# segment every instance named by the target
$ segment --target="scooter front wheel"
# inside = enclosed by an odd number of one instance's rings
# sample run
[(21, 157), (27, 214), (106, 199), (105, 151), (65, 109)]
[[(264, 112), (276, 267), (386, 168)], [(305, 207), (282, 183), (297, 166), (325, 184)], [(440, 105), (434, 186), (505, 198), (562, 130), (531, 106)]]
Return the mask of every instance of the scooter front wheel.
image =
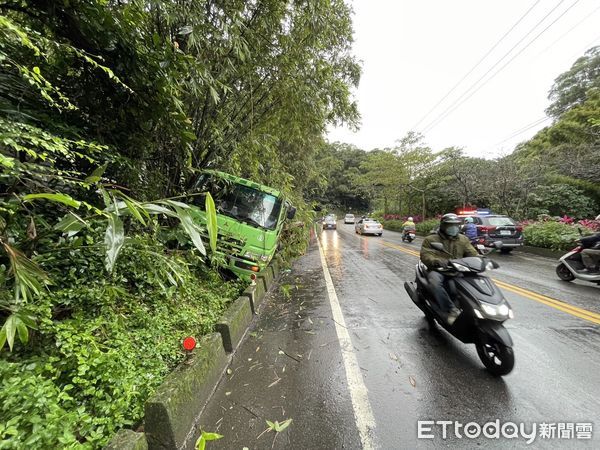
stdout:
[(556, 268), (556, 273), (557, 275), (561, 280), (569, 282), (574, 280), (576, 278), (575, 277), (572, 272), (568, 269), (564, 263), (560, 263)]
[(476, 346), (477, 352), (480, 359), (489, 372), (496, 376), (502, 376), (511, 372), (514, 366), (514, 352), (512, 348), (490, 339), (486, 339), (477, 343)]

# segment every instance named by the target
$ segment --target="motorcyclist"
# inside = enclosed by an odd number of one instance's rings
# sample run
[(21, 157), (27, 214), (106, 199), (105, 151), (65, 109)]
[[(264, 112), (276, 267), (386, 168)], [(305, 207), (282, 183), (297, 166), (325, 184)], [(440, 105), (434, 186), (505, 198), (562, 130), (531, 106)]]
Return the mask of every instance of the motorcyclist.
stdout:
[(406, 221), (402, 224), (402, 228), (404, 235), (405, 235), (410, 232), (415, 232), (416, 230), (416, 226), (414, 222), (413, 217), (408, 217)]
[(466, 237), (470, 240), (472, 244), (475, 244), (478, 236), (477, 227), (474, 222), (474, 219), (471, 217), (465, 217), (464, 222), (463, 231)]
[[(477, 252), (471, 244), (469, 239), (460, 233), (460, 219), (456, 214), (448, 213), (441, 218), (438, 233), (429, 235), (425, 238), (420, 251), (420, 259), (429, 269), (427, 277), (430, 291), (442, 313), (447, 315), (447, 321), (451, 326), (460, 314), (460, 310), (455, 306), (450, 297), (447, 290), (448, 277), (434, 269), (447, 268), (449, 264), (449, 259), (456, 259), (471, 256), (478, 256)], [(434, 249), (431, 244), (435, 242), (441, 243), (444, 246), (445, 252)]]
[(581, 243), (584, 248), (581, 253), (582, 262), (584, 263), (586, 271), (592, 273), (600, 273), (600, 232), (595, 234), (581, 239)]

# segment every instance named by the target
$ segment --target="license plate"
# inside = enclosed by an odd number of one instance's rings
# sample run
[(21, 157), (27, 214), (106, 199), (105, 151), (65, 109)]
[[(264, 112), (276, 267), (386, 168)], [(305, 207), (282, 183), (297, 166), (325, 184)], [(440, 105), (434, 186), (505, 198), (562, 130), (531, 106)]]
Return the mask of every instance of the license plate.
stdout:
[(500, 234), (503, 235), (510, 235), (513, 233), (509, 230), (500, 230)]

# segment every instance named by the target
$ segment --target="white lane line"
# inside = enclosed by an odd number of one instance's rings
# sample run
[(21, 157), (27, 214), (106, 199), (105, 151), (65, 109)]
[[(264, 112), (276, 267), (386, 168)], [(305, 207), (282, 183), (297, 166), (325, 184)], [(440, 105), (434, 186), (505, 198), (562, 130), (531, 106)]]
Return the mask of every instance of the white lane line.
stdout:
[(369, 450), (375, 448), (372, 435), (375, 427), (375, 422), (374, 417), (368, 397), (368, 392), (363, 380), (362, 376), (345, 322), (320, 241), (320, 237), (317, 237), (323, 271), (336, 331), (341, 350), (345, 368), (346, 376), (354, 412), (355, 420), (359, 433), (363, 449)]

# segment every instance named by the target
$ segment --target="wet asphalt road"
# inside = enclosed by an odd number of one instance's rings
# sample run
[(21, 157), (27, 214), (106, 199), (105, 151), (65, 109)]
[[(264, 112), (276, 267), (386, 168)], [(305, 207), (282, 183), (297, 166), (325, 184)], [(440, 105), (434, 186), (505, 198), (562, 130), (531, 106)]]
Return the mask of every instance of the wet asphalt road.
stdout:
[[(516, 365), (511, 375), (495, 379), (484, 370), (473, 345), (464, 345), (444, 331), (431, 330), (404, 290), (403, 281), (412, 279), (420, 243), (403, 244), (398, 233), (385, 231), (383, 237), (357, 236), (352, 225), (339, 225), (338, 229), (321, 233), (322, 247), (364, 383), (376, 426), (369, 432), (374, 447), (384, 449), (413, 448), (435, 448), (458, 445), (462, 448), (499, 447), (527, 447), (524, 439), (458, 439), (451, 431), (443, 441), (440, 427), (433, 428), (434, 439), (417, 439), (417, 420), (448, 420), (483, 424), (490, 421), (526, 423), (529, 432), (532, 423), (594, 423), (593, 440), (544, 439), (538, 436), (531, 448), (600, 448), (600, 287), (578, 283), (564, 283), (555, 278), (553, 260), (526, 254), (493, 255), (502, 267), (493, 273), (516, 314), (506, 325), (514, 341)], [(336, 334), (317, 245), (313, 242), (309, 251), (280, 282), (280, 288), (271, 293), (257, 323), (235, 355), (230, 374), (225, 376), (200, 421), (206, 431), (217, 431), (225, 436), (208, 448), (362, 448), (340, 346)], [(281, 420), (294, 419), (286, 431), (261, 433), (267, 428), (265, 420)]]

